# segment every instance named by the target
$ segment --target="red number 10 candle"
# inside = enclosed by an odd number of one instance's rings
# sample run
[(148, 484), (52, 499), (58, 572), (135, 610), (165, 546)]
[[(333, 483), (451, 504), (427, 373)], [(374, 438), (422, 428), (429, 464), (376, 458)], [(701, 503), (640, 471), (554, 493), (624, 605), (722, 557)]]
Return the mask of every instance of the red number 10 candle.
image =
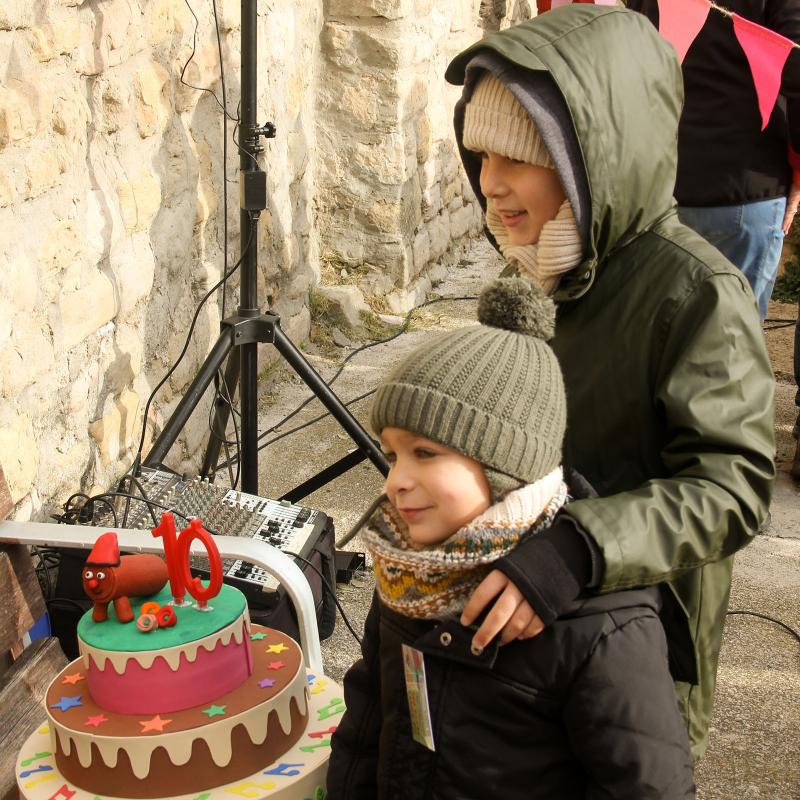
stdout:
[[(193, 519), (177, 538), (173, 514), (168, 512), (163, 514), (160, 524), (152, 530), (152, 535), (157, 538), (162, 538), (170, 585), (173, 598), (173, 605), (180, 606), (185, 604), (185, 597), (187, 590), (198, 602), (200, 609), (206, 609), (208, 601), (219, 593), (222, 583), (222, 566), (218, 549), (210, 534), (204, 529), (199, 519)], [(204, 545), (208, 554), (210, 578), (208, 585), (204, 587), (199, 578), (191, 576), (189, 565), (189, 554), (193, 539), (200, 539)]]

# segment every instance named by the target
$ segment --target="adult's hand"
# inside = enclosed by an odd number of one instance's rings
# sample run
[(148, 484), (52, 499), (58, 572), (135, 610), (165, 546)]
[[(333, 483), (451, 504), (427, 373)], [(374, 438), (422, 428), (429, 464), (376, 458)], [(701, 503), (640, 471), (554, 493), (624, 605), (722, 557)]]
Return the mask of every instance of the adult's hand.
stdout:
[(789, 192), (782, 227), (784, 235), (788, 235), (790, 229), (798, 210), (798, 205), (800, 205), (800, 186), (792, 183)]
[(534, 637), (544, 630), (544, 624), (535, 611), (510, 579), (499, 570), (492, 570), (476, 588), (461, 615), (461, 623), (466, 626), (471, 624), (496, 597), (495, 602), (472, 639), (472, 647), (480, 652), (500, 633), (500, 644), (506, 644), (516, 639), (526, 639)]

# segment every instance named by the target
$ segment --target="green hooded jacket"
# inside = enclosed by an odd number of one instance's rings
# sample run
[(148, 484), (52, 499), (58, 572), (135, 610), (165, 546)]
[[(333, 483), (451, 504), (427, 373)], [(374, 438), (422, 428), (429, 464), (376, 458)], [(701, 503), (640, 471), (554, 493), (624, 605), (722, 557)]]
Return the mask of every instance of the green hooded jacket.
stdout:
[[(670, 664), (696, 759), (704, 752), (735, 551), (747, 544), (766, 518), (774, 476), (773, 379), (753, 294), (742, 274), (708, 243), (678, 221), (672, 194), (676, 172), (676, 138), (682, 102), (682, 76), (675, 53), (644, 17), (621, 8), (581, 4), (560, 8), (480, 41), (455, 58), (445, 74), (449, 82), (463, 85), (468, 62), (486, 49), (527, 70), (548, 72), (564, 99), (575, 130), (588, 184), (588, 246), (584, 262), (563, 278), (555, 296), (558, 306), (556, 336), (551, 343), (560, 361), (567, 386), (568, 422), (563, 461), (586, 475), (601, 497), (572, 502), (566, 510), (597, 543), (605, 562), (600, 593), (661, 583), (669, 586), (662, 615), (670, 646)], [(473, 186), (477, 186), (479, 162), (462, 153)]]

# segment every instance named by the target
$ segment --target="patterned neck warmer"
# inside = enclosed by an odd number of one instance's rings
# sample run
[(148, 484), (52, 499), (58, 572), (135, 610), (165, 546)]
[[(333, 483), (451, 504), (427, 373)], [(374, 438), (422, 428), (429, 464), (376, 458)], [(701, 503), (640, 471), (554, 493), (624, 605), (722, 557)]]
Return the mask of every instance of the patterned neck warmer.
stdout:
[(437, 619), (461, 612), (473, 591), (490, 570), (492, 563), (509, 553), (526, 535), (538, 533), (550, 526), (556, 514), (567, 500), (567, 488), (564, 482), (562, 468), (558, 467), (539, 481), (513, 491), (444, 541), (436, 545), (420, 547), (408, 539), (407, 527), (387, 499), (381, 504), (364, 533), (366, 544), (373, 557), (378, 594), (387, 606), (408, 618)]
[(486, 219), (488, 228), (494, 237), (504, 257), (522, 274), (537, 281), (544, 289), (547, 294), (552, 294), (558, 286), (562, 275), (576, 267), (582, 259), (583, 250), (572, 207), (568, 200), (564, 200), (554, 218), (544, 224), (537, 243), (529, 245), (511, 245), (509, 235), (491, 199), (487, 203)]

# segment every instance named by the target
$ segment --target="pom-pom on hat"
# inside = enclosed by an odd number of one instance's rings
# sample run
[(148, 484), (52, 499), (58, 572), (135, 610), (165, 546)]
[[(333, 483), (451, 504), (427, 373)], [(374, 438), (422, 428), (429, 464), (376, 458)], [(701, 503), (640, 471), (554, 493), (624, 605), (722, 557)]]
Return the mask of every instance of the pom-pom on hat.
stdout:
[[(494, 490), (535, 482), (559, 466), (566, 421), (566, 401), (562, 374), (554, 353), (546, 342), (554, 334), (555, 306), (538, 285), (525, 278), (500, 278), (483, 290), (477, 307), (480, 325), (445, 333), (415, 349), (389, 376), (378, 389), (371, 407), (370, 424), (378, 435), (386, 427), (400, 427), (436, 441), (482, 463)], [(497, 480), (494, 472), (512, 481)]]

